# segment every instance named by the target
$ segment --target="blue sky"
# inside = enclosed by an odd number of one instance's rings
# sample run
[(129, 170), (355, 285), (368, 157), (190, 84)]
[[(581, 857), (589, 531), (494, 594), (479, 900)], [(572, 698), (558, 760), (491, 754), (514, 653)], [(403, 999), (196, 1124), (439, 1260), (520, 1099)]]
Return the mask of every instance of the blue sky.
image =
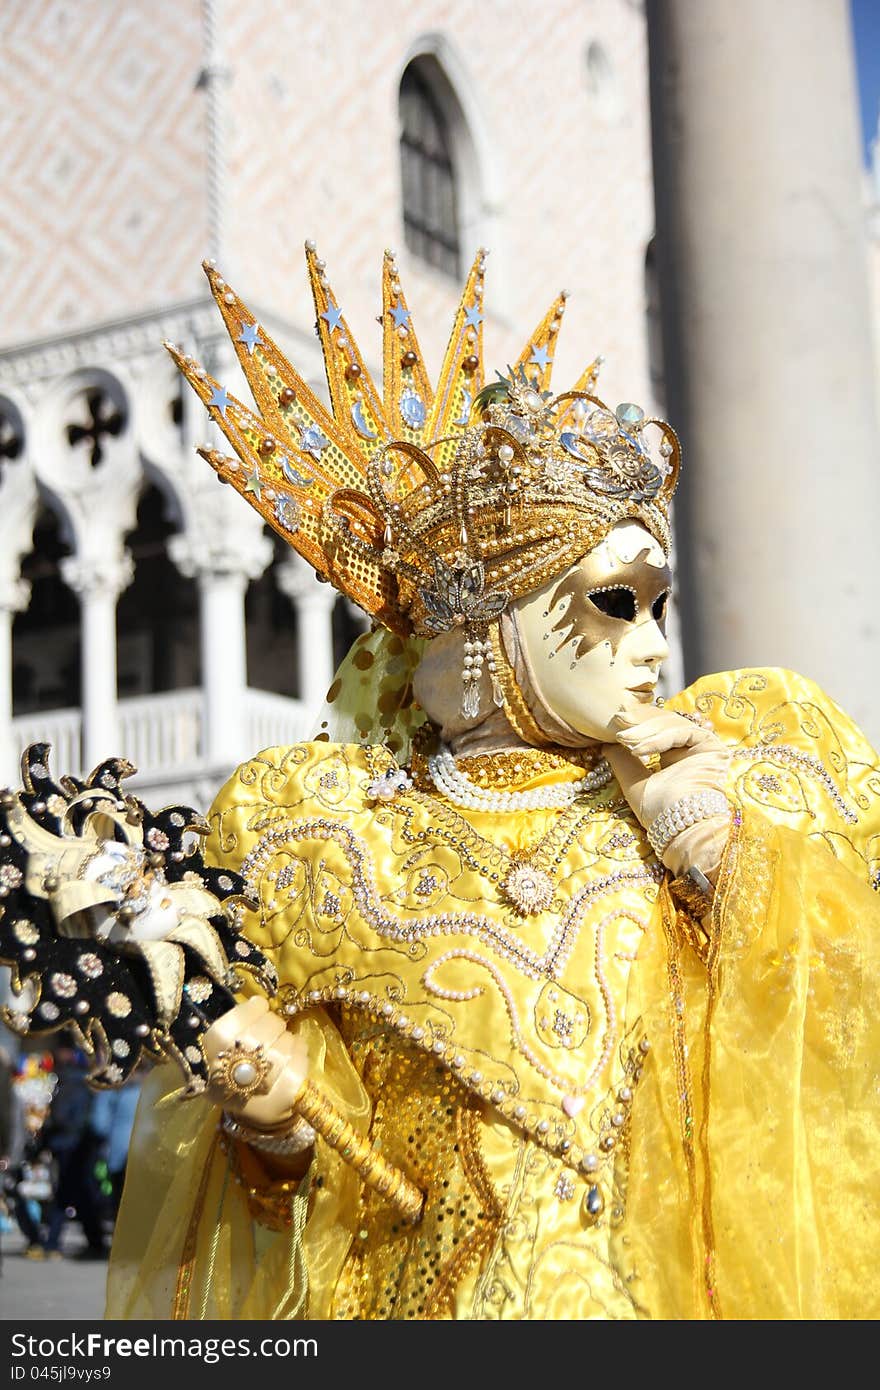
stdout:
[(851, 0), (854, 39), (860, 96), (863, 149), (863, 157), (868, 163), (870, 142), (875, 138), (880, 110), (880, 0)]

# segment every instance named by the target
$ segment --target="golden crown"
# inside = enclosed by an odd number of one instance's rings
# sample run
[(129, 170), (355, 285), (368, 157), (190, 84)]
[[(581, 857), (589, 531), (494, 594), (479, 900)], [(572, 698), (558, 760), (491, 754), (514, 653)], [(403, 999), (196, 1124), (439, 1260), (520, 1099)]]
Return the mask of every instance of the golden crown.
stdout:
[(436, 389), (430, 383), (392, 253), (386, 251), (383, 270), (383, 392), (380, 396), (332, 290), (313, 243), (308, 242), (306, 256), (329, 391), (329, 412), (210, 262), (204, 263), (208, 279), (257, 407), (244, 406), (191, 357), (165, 344), (235, 451), (235, 458), (204, 447), (202, 455), (321, 576), (363, 608), (376, 622), (401, 635), (433, 635), (461, 626), (480, 638), (511, 600), (540, 586), (593, 548), (616, 522), (631, 517), (642, 521), (668, 552), (668, 509), (680, 468), (680, 443), (668, 424), (627, 403), (612, 410), (593, 394), (602, 358), (592, 361), (570, 391), (554, 398), (549, 389), (555, 343), (565, 309), (566, 294), (557, 297), (507, 374), (485, 385), (482, 352), (485, 251), (476, 256), (457, 310)]

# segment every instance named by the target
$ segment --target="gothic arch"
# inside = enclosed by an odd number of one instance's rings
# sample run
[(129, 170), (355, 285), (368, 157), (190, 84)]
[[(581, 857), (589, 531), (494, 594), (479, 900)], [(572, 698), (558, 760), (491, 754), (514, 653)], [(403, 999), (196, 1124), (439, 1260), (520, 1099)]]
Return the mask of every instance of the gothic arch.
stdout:
[(399, 70), (396, 93), (399, 102), (400, 85), (407, 70), (415, 66), (442, 112), (449, 134), (456, 189), (458, 234), (462, 257), (462, 269), (466, 269), (479, 246), (487, 245), (500, 260), (499, 215), (503, 200), (498, 146), (491, 138), (489, 127), (476, 95), (475, 85), (455, 47), (444, 34), (429, 33), (419, 37), (406, 52)]
[(132, 431), (132, 391), (123, 374), (96, 364), (89, 364), (58, 378), (39, 402), (34, 417), (32, 458), (38, 476), (58, 493), (64, 493), (91, 480), (94, 475), (115, 473), (117, 457)]
[(120, 698), (153, 694), (200, 685), (199, 606), (195, 580), (183, 576), (169, 555), (169, 540), (181, 532), (182, 518), (176, 494), (160, 471), (146, 467), (137, 503), (135, 526), (125, 534), (125, 544), (134, 566), (132, 580), (120, 595), (116, 608), (117, 692)]
[(73, 536), (77, 565), (105, 566), (121, 557), (122, 535), (132, 527), (142, 471), (135, 444), (132, 417), (133, 389), (124, 370), (113, 371), (96, 362), (74, 370), (54, 381), (34, 410), (30, 457), (37, 481), (61, 502)]
[(196, 408), (188, 398), (189, 390), (183, 378), (165, 352), (153, 359), (139, 381), (135, 406), (134, 430), (141, 465), (147, 483), (157, 486), (163, 494), (169, 516), (179, 532), (185, 530), (188, 522), (187, 509), (191, 504), (187, 485), (188, 469), (181, 471), (181, 455), (188, 466), (192, 462), (191, 425), (187, 410)]
[(12, 708), (14, 716), (77, 706), (81, 697), (80, 666), (81, 619), (79, 600), (65, 581), (62, 561), (74, 552), (74, 537), (69, 515), (61, 500), (47, 487), (39, 485), (39, 501), (34, 522), (32, 543), (22, 558), (21, 577), (31, 587), (25, 607), (15, 614), (12, 627)]
[(1, 485), (8, 465), (25, 462), (28, 429), (24, 409), (4, 390), (0, 395), (0, 483)]

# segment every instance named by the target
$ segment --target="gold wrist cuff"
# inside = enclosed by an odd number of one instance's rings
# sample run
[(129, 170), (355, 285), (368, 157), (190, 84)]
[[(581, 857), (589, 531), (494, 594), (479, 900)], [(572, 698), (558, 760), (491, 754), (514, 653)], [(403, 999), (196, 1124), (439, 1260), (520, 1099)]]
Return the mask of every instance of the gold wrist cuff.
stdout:
[(701, 919), (710, 911), (714, 898), (714, 888), (711, 882), (701, 870), (694, 865), (686, 871), (673, 880), (670, 885), (670, 891), (676, 903), (697, 920)]
[(222, 1123), (224, 1131), (232, 1137), (261, 1152), (290, 1157), (301, 1153), (314, 1146), (316, 1135), (314, 1129), (300, 1116), (294, 1116), (292, 1120), (288, 1119), (282, 1125), (266, 1129), (256, 1128), (240, 1122), (233, 1116), (225, 1114)]

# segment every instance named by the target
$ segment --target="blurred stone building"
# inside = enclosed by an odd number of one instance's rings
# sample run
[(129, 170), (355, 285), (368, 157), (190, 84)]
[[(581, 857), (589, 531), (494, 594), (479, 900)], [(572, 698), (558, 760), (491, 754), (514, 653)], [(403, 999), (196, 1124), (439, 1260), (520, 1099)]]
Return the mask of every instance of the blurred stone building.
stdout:
[(651, 275), (652, 202), (645, 19), (637, 3), (556, 0), (544, 9), (522, 0), (487, 7), (422, 0), (383, 4), (209, 0), (50, 0), (7, 8), (1, 19), (3, 205), (0, 210), (0, 717), (3, 775), (12, 779), (23, 742), (49, 738), (58, 769), (84, 769), (112, 751), (126, 755), (142, 770), (138, 785), (148, 798), (207, 800), (236, 761), (257, 748), (304, 735), (360, 619), (216, 480), (193, 450), (212, 428), (160, 346), (168, 337), (241, 392), (199, 262), (209, 255), (311, 382), (323, 378), (301, 245), (315, 238), (336, 294), (368, 360), (380, 366), (380, 273), (384, 246), (394, 246), (428, 365), (437, 369), (466, 271), (479, 245), (488, 245), (486, 364), (504, 369), (561, 286), (572, 292), (555, 372), (557, 390), (566, 388), (598, 351), (608, 358), (603, 386), (610, 399), (654, 404), (651, 345), (659, 342)]

